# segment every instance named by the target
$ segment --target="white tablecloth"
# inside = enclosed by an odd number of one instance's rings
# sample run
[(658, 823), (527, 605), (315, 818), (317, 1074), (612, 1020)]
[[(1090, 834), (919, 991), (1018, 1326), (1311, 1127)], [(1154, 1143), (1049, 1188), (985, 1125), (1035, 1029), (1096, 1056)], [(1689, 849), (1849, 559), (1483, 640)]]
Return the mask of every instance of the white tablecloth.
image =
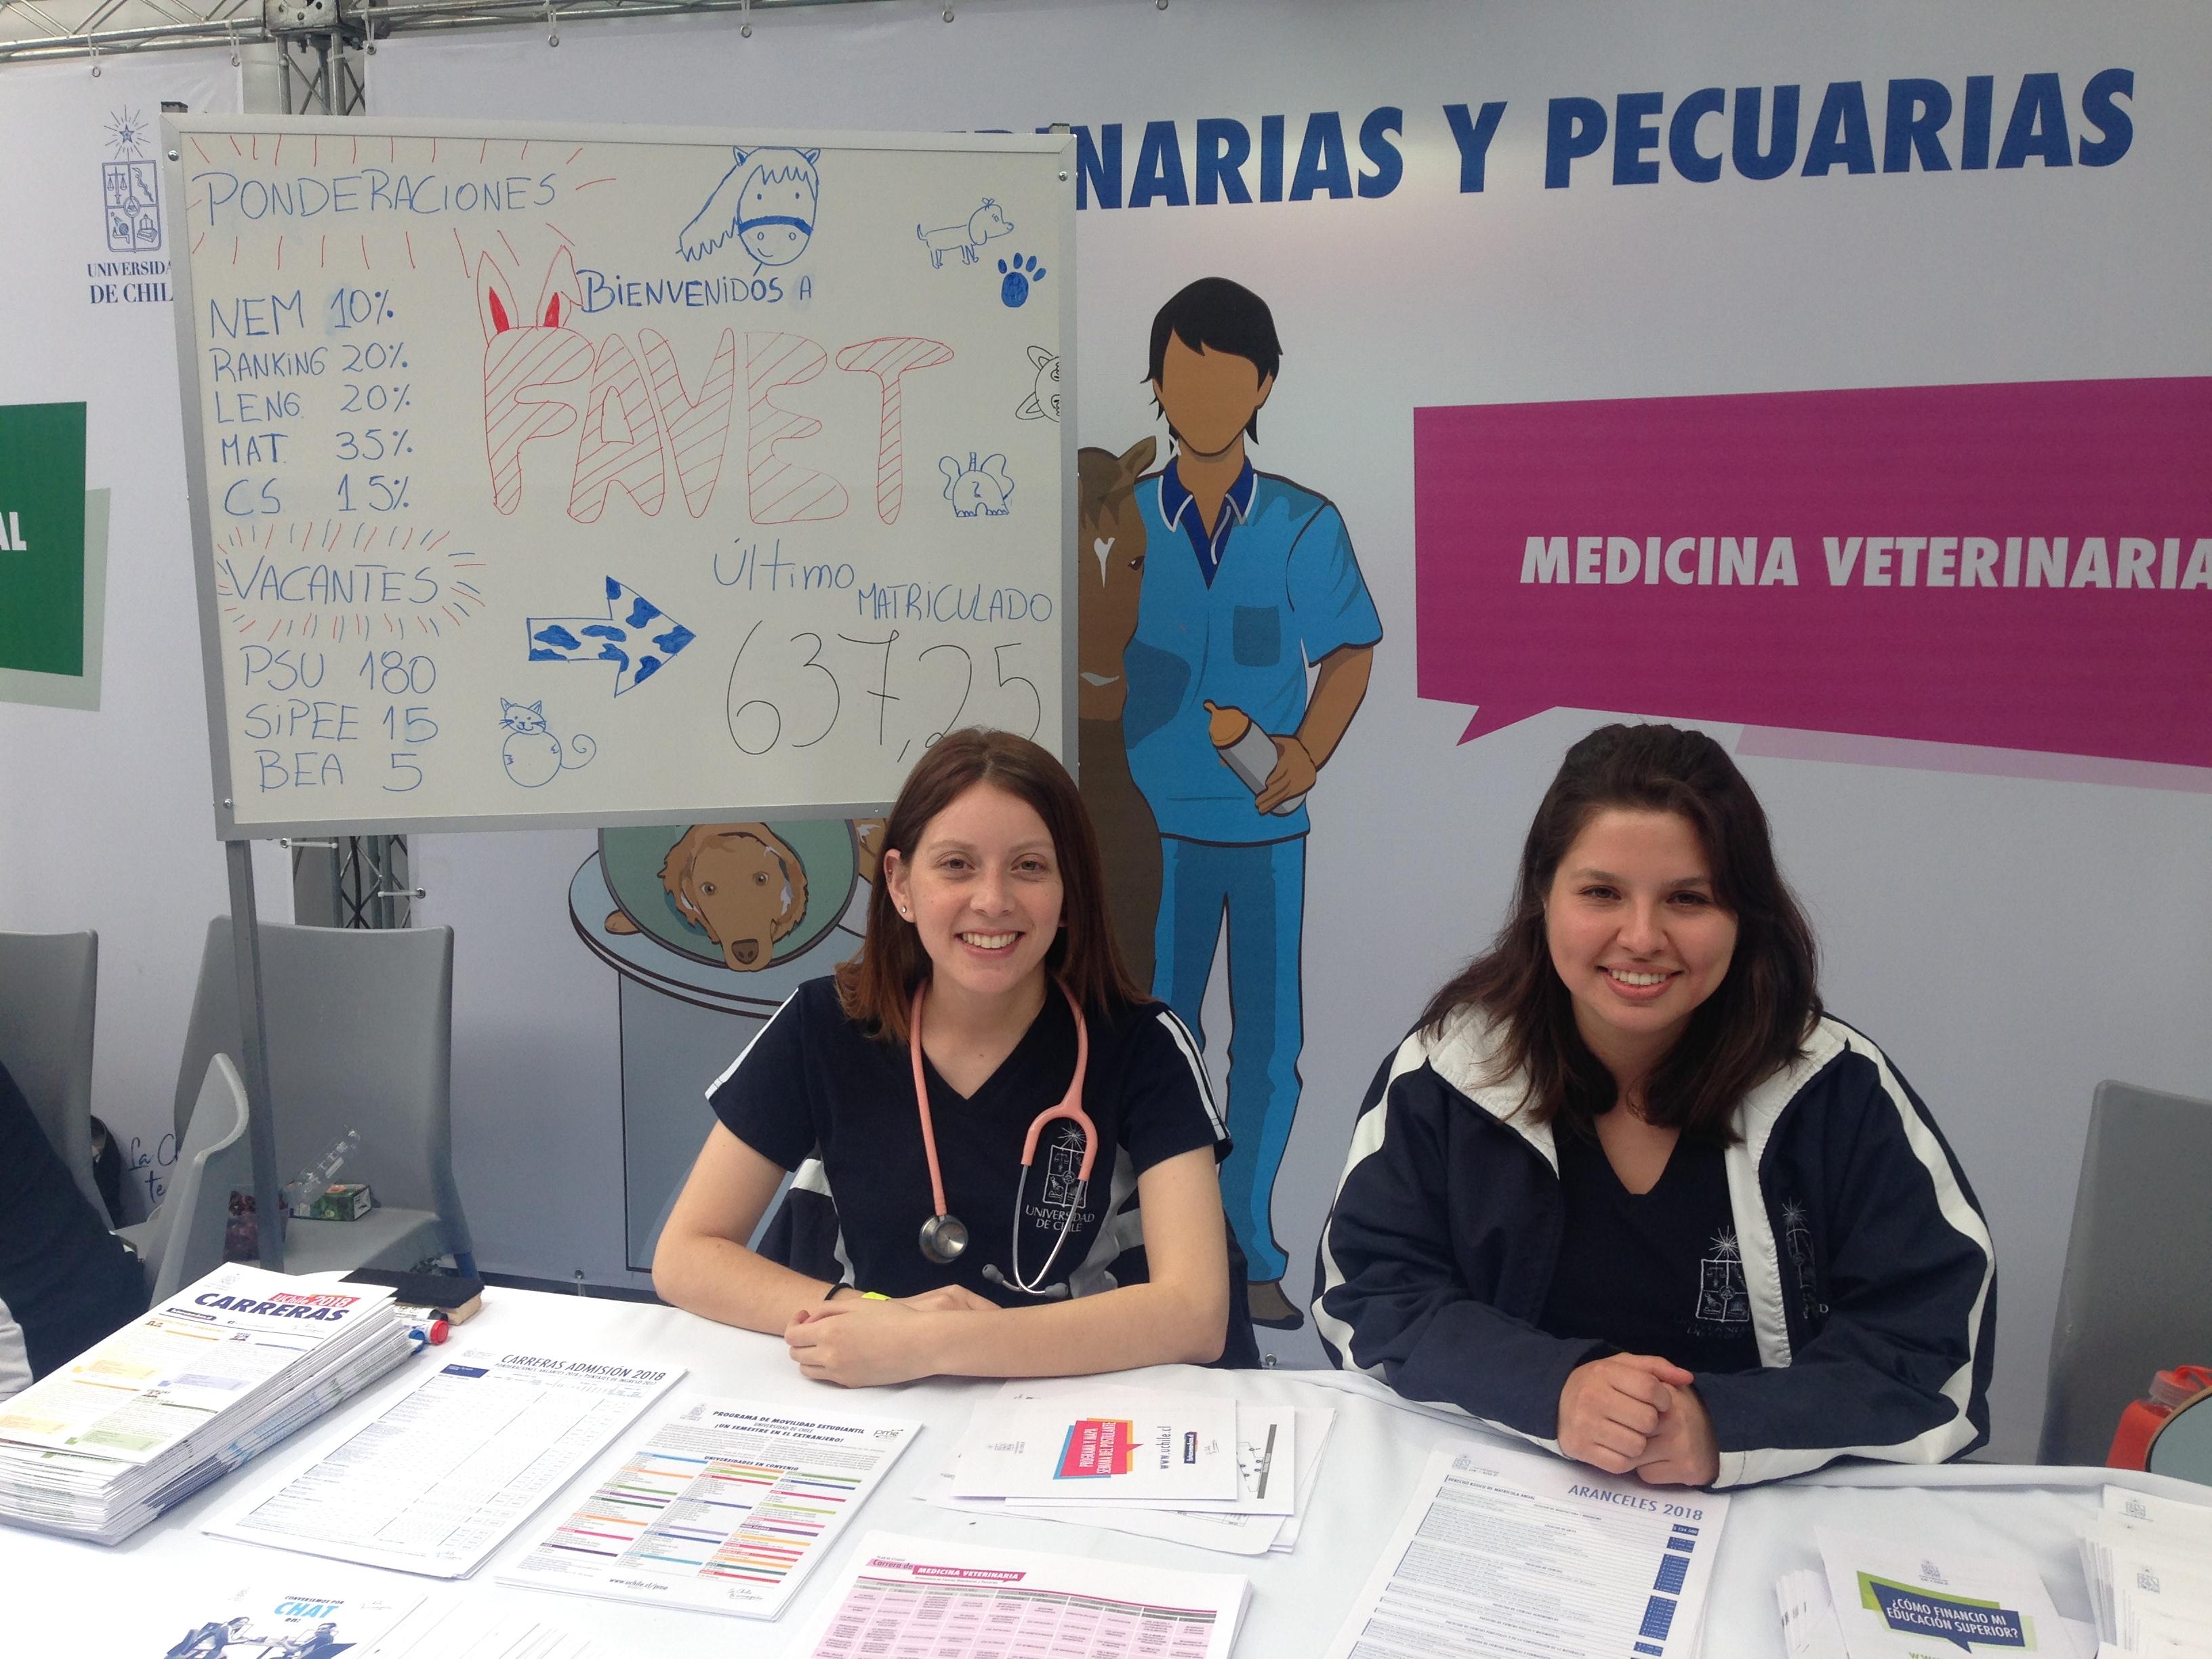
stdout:
[[(935, 1381), (839, 1396), (852, 1409), (919, 1419), (927, 1425), (782, 1618), (773, 1625), (510, 1588), (489, 1578), (554, 1511), (550, 1504), (471, 1582), (416, 1579), (205, 1536), (198, 1528), (211, 1510), (316, 1455), (423, 1376), (432, 1359), (418, 1356), (366, 1395), (112, 1549), (0, 1527), (0, 1584), (6, 1591), (0, 1654), (69, 1653), (72, 1659), (157, 1659), (184, 1626), (179, 1614), (209, 1607), (235, 1587), (386, 1578), (443, 1603), (506, 1603), (591, 1635), (612, 1656), (782, 1655), (860, 1535), (872, 1528), (1251, 1577), (1253, 1599), (1237, 1649), (1240, 1659), (1290, 1659), (1322, 1651), (1351, 1605), (1434, 1444), (1449, 1436), (1483, 1437), (1462, 1418), (1403, 1404), (1366, 1379), (1321, 1371), (1215, 1372), (1181, 1367), (1130, 1374), (1129, 1381), (1336, 1408), (1318, 1491), (1294, 1553), (1249, 1558), (1181, 1547), (1083, 1526), (970, 1516), (915, 1501), (994, 1383)], [(2111, 1471), (1968, 1465), (1931, 1469), (1846, 1468), (1737, 1492), (1718, 1556), (1704, 1650), (1712, 1659), (1777, 1659), (1783, 1650), (1773, 1586), (1781, 1572), (1819, 1565), (1811, 1529), (1825, 1523), (2012, 1558), (2035, 1567), (2064, 1617), (2089, 1617), (2073, 1529), (2109, 1480), (2194, 1502), (2212, 1502), (2212, 1490)], [(820, 1407), (825, 1386), (802, 1380), (779, 1341), (654, 1305), (492, 1289), (480, 1316), (456, 1330), (454, 1343), (683, 1364), (689, 1371), (655, 1414), (706, 1393)], [(562, 1498), (586, 1490), (596, 1465)], [(617, 1463), (633, 1431), (602, 1462)]]

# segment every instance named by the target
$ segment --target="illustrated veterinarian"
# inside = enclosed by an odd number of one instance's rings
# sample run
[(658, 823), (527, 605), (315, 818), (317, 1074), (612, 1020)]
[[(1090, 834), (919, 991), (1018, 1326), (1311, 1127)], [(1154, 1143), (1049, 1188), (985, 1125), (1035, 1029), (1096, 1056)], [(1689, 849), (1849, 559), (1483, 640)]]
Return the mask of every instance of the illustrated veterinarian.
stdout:
[[(1272, 1192), (1299, 1103), (1302, 1026), (1301, 954), (1309, 794), (1363, 701), (1382, 628), (1340, 514), (1326, 498), (1282, 477), (1256, 472), (1245, 453), (1274, 385), (1281, 352), (1271, 312), (1261, 297), (1226, 278), (1206, 277), (1183, 288), (1159, 310), (1152, 331), (1148, 380), (1177, 449), (1168, 465), (1135, 489), (1149, 547), (1134, 633), (1123, 654), (1127, 690), (1121, 714), (1130, 773), (1158, 822), (1163, 857), (1152, 988), (1204, 1042), (1200, 1010), (1225, 915), (1231, 1024), (1227, 1095), (1234, 1151), (1220, 1172), (1230, 1217), (1249, 1259), (1254, 1319), (1287, 1329), (1304, 1322), (1279, 1286), (1287, 1259), (1272, 1229)], [(1245, 782), (1212, 736), (1216, 715), (1233, 734), (1255, 726), (1273, 747), (1273, 763), (1255, 788)]]

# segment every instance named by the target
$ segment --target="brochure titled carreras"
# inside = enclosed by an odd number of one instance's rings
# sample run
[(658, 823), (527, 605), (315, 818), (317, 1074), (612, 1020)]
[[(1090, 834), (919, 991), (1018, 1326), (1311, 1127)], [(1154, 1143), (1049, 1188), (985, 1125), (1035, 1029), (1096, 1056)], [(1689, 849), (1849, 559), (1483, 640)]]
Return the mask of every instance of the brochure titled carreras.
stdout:
[(1924, 1548), (1868, 1535), (1817, 1528), (1817, 1535), (1847, 1659), (1966, 1659), (1972, 1655), (2051, 1655), (2056, 1659), (2081, 1659), (2040, 1579), (2031, 1569), (2013, 1561), (1963, 1554), (1932, 1543)]

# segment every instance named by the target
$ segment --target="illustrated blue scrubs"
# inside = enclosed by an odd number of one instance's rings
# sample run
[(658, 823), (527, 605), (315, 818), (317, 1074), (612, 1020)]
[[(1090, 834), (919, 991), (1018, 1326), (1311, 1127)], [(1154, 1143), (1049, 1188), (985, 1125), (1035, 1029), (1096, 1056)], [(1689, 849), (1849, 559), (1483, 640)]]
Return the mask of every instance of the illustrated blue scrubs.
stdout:
[(1122, 718), (1130, 773), (1150, 805), (1162, 836), (1163, 872), (1153, 990), (1204, 1042), (1200, 1008), (1225, 919), (1231, 1024), (1227, 1092), (1233, 1152), (1220, 1171), (1225, 1202), (1256, 1280), (1279, 1280), (1288, 1263), (1272, 1226), (1272, 1192), (1299, 1103), (1302, 1029), (1301, 957), (1307, 811), (1304, 803), (1283, 817), (1259, 812), (1253, 793), (1220, 758), (1210, 738), (1206, 702), (1241, 709), (1269, 734), (1293, 735), (1307, 711), (1309, 667), (1341, 647), (1374, 645), (1382, 632), (1340, 513), (1328, 500), (1284, 478), (1259, 473), (1247, 462), (1209, 534), (1173, 465), (1139, 481), (1135, 493), (1149, 542), (1137, 624), (1123, 658), (1127, 694)]

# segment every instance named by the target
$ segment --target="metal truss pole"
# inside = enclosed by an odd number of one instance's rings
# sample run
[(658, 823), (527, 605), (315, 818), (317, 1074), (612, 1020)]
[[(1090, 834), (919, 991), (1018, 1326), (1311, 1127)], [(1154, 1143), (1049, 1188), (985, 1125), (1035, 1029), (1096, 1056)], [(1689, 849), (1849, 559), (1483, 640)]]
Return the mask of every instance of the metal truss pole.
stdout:
[(368, 112), (362, 58), (369, 44), (357, 0), (263, 0), (263, 26), (282, 52), (284, 113), (346, 116)]
[[(242, 45), (246, 112), (352, 116), (368, 112), (361, 58), (368, 46), (368, 32), (349, 0), (264, 0), (262, 21), (270, 38)], [(414, 889), (409, 884), (407, 848), (404, 837), (341, 836), (331, 841), (291, 842), (295, 915), (301, 924), (365, 929), (404, 927), (410, 924)]]

